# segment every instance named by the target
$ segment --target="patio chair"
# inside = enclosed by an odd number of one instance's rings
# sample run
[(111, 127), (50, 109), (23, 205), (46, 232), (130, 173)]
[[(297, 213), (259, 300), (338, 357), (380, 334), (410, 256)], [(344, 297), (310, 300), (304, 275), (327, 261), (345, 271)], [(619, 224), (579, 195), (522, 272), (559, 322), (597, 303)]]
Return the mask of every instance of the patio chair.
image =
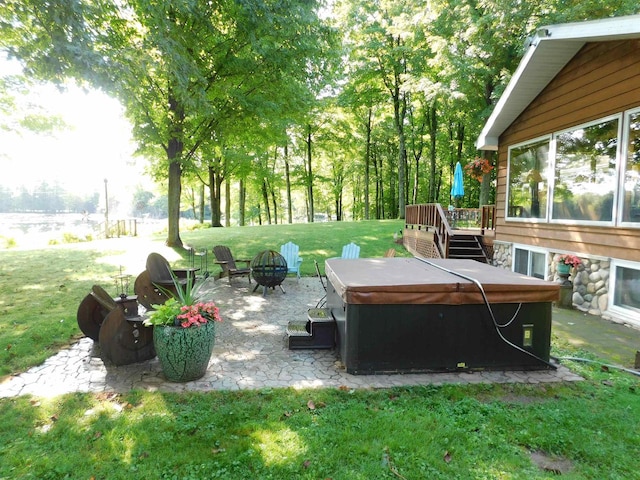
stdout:
[(383, 257), (386, 258), (388, 258), (395, 257), (396, 251), (394, 248), (390, 248), (384, 253)]
[(299, 255), (299, 246), (290, 241), (280, 247), (280, 254), (284, 257), (287, 264), (288, 269), (287, 273), (295, 273), (299, 281), (300, 277), (300, 266), (303, 260)]
[[(229, 248), (225, 246), (219, 245), (213, 248), (213, 252), (216, 259), (215, 263), (222, 267), (221, 277), (227, 276), (230, 284), (233, 277), (240, 276), (246, 276), (251, 284), (251, 271), (250, 267), (251, 259), (234, 259)], [(246, 268), (238, 268), (235, 262), (246, 263)]]
[(359, 258), (360, 248), (359, 246), (352, 242), (347, 245), (343, 246), (341, 257), (343, 259), (355, 259)]
[(157, 253), (152, 253), (147, 256), (146, 269), (136, 279), (134, 285), (134, 291), (138, 298), (139, 302), (148, 309), (152, 309), (152, 304), (164, 304), (169, 297), (168, 293), (173, 295), (177, 294), (173, 276), (175, 276), (177, 281), (180, 286), (184, 287), (188, 281), (195, 282), (195, 269), (191, 268), (183, 269), (172, 269), (168, 261), (161, 255)]

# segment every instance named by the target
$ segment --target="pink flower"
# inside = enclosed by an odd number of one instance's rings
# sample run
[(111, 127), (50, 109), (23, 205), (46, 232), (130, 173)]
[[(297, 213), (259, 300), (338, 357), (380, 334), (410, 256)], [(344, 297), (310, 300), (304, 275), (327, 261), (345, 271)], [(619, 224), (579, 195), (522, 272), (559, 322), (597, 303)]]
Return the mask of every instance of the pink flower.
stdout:
[(182, 327), (186, 328), (197, 325), (206, 323), (209, 321), (222, 321), (220, 316), (218, 307), (212, 302), (202, 303), (204, 302), (199, 302), (192, 305), (184, 305), (180, 307), (181, 313), (176, 317), (180, 322)]
[(577, 268), (582, 263), (581, 259), (576, 256), (569, 254), (562, 254), (558, 259), (558, 263), (562, 263), (568, 265), (569, 265), (574, 268)]

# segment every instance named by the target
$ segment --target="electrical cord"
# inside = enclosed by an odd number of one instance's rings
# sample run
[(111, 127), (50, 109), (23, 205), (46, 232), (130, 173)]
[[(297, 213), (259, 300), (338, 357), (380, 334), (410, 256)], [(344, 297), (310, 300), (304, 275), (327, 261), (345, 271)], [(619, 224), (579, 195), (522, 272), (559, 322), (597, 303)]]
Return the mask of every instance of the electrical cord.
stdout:
[(431, 262), (423, 258), (414, 257), (422, 262), (446, 272), (474, 283), (478, 288), (483, 298), (484, 303), (488, 311), (499, 338), (508, 345), (517, 350), (543, 363), (549, 367), (555, 370), (557, 366), (526, 350), (505, 338), (500, 329), (505, 327), (512, 323), (515, 319), (520, 310), (522, 304), (521, 302), (513, 318), (502, 326), (497, 321), (482, 285), (477, 279), (449, 269)]
[(552, 357), (559, 362), (563, 360), (590, 363), (598, 364), (604, 367), (616, 369), (633, 375), (640, 376), (640, 371), (638, 371), (617, 365), (605, 364), (596, 360), (589, 359), (577, 357), (566, 356), (564, 357)]

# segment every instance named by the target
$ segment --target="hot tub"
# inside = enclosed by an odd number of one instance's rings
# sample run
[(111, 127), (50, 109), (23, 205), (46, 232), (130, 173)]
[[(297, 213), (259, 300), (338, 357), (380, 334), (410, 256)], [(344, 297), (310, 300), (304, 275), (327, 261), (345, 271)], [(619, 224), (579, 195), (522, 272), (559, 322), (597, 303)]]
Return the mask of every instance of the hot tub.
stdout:
[(338, 352), (349, 374), (396, 373), (496, 369), (525, 370), (554, 368), (549, 364), (552, 302), (558, 301), (560, 285), (529, 277), (471, 260), (399, 258), (349, 259), (328, 259), (324, 267), (328, 279), (327, 306), (336, 320)]

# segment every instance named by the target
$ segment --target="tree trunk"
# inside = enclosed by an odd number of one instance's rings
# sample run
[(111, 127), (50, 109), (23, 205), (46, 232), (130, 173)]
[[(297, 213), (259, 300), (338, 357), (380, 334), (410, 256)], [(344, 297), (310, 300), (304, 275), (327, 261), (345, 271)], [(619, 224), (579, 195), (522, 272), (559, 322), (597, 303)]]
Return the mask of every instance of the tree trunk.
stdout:
[(437, 131), (438, 127), (437, 108), (436, 102), (434, 101), (429, 109), (428, 116), (428, 120), (429, 132), (431, 140), (430, 147), (430, 179), (429, 183), (430, 187), (429, 192), (429, 202), (434, 202), (437, 200), (436, 189), (436, 174), (437, 152), (436, 148), (437, 144)]
[(308, 127), (306, 143), (307, 143), (307, 185), (308, 207), (308, 222), (311, 223), (314, 221), (314, 216), (315, 214), (314, 209), (313, 186), (312, 152), (312, 143), (311, 126), (309, 123)]
[(287, 194), (288, 214), (288, 223), (293, 224), (292, 205), (291, 184), (290, 173), (290, 169), (288, 155), (288, 145), (285, 143), (284, 152), (286, 189)]
[(184, 117), (184, 109), (177, 99), (170, 92), (168, 97), (169, 109), (172, 114), (169, 117), (170, 126), (169, 124), (170, 137), (166, 150), (169, 167), (168, 178), (168, 230), (166, 242), (166, 246), (173, 247), (182, 248), (183, 244), (179, 232), (181, 189), (181, 174), (182, 170), (181, 165), (183, 145), (182, 138), (183, 134), (182, 130)]
[(369, 190), (370, 162), (371, 150), (372, 110), (370, 107), (368, 111), (368, 116), (366, 128), (366, 141), (365, 164), (364, 193), (364, 218), (369, 221), (370, 217)]
[[(480, 189), (479, 204), (480, 209), (484, 205), (489, 205), (489, 200), (491, 188), (491, 172), (490, 172), (483, 175)], [(483, 151), (483, 157), (489, 160), (490, 164), (493, 164), (492, 152), (487, 151)]]
[(238, 203), (239, 207), (238, 216), (238, 222), (239, 226), (245, 226), (246, 222), (245, 218), (246, 206), (246, 189), (245, 184), (243, 179), (239, 179), (239, 196)]
[(262, 188), (261, 188), (263, 199), (265, 204), (267, 223), (270, 224), (272, 223), (271, 213), (269, 203), (268, 193), (268, 189), (266, 179), (263, 179), (262, 184)]
[(209, 178), (210, 199), (211, 215), (211, 227), (222, 227), (220, 216), (220, 193), (221, 177), (214, 166), (210, 164), (208, 168)]
[(180, 206), (181, 188), (181, 167), (177, 160), (173, 159), (169, 164), (168, 191), (168, 232), (165, 244), (170, 247), (181, 248), (183, 245), (179, 233)]
[(398, 153), (398, 207), (397, 218), (403, 219), (405, 215), (406, 201), (406, 163), (407, 159), (406, 146), (406, 142), (404, 130), (404, 120), (406, 116), (406, 97), (400, 91), (399, 86), (397, 86), (393, 94), (394, 114), (394, 121), (398, 137), (398, 144), (399, 148)]
[(226, 176), (225, 181), (225, 226), (228, 227), (230, 226), (231, 210), (231, 206), (230, 185), (230, 181), (229, 176)]
[(202, 224), (204, 223), (205, 209), (205, 187), (204, 183), (200, 183), (199, 200), (199, 223)]

